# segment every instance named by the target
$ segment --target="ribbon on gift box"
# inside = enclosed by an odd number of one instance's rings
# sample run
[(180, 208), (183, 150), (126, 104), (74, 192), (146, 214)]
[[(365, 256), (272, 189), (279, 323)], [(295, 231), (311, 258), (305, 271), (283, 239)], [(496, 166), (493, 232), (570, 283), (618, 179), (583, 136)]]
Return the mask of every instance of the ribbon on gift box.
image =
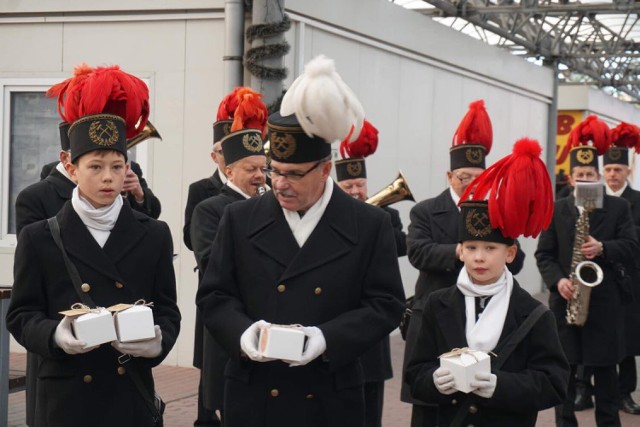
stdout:
[[(477, 361), (479, 361), (475, 353), (480, 350), (474, 350), (467, 347), (461, 348), (455, 348), (448, 352), (442, 354), (437, 358), (446, 358), (460, 356), (466, 354), (472, 357)], [(496, 357), (498, 356), (492, 352), (487, 353)]]
[(97, 307), (93, 309), (86, 305), (81, 303), (75, 303), (71, 305), (71, 309), (59, 312), (59, 314), (62, 314), (66, 316), (76, 316), (85, 314), (90, 313), (100, 313), (105, 308), (101, 307)]
[(112, 313), (116, 313), (125, 310), (134, 306), (142, 306), (153, 307), (154, 302), (150, 302), (148, 303), (143, 299), (139, 299), (133, 304), (128, 304), (122, 303), (111, 306), (106, 309)]

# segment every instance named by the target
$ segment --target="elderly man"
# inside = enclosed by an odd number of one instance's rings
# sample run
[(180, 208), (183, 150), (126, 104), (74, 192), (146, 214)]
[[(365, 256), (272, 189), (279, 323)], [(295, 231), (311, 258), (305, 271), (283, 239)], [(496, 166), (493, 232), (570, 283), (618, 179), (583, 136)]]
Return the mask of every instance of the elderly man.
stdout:
[[(310, 128), (309, 124), (322, 127), (320, 117), (314, 113), (298, 113), (285, 116), (275, 112), (269, 119), (272, 163), (266, 173), (272, 177), (273, 190), (261, 197), (228, 206), (221, 221), (197, 300), (207, 327), (231, 356), (226, 368), (225, 427), (261, 427), (265, 425), (320, 427), (364, 427), (363, 375), (359, 357), (398, 325), (402, 311), (404, 297), (389, 216), (379, 209), (357, 201), (338, 189), (331, 179), (330, 142), (346, 136), (353, 121), (343, 127), (331, 120), (333, 129), (346, 130), (338, 136), (326, 129)], [(300, 357), (294, 361), (268, 358), (258, 347), (258, 333), (271, 325), (284, 325), (304, 333), (306, 340)], [(320, 78), (344, 85), (326, 59), (320, 58), (308, 64), (302, 78)], [(286, 111), (287, 97), (293, 95), (295, 82), (283, 100), (281, 112)], [(349, 116), (331, 109), (341, 119)], [(300, 116), (308, 129), (303, 131)]]

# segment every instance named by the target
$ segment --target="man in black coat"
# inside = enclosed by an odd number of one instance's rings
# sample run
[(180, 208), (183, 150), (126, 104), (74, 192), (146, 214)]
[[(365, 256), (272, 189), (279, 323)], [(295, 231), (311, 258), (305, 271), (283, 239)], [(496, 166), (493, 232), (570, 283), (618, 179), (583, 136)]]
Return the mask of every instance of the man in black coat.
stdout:
[[(578, 212), (575, 197), (571, 195), (556, 201), (551, 226), (540, 235), (536, 254), (537, 264), (544, 281), (550, 291), (549, 305), (556, 318), (561, 342), (572, 369), (567, 398), (564, 404), (556, 408), (556, 423), (565, 426), (577, 426), (574, 410), (574, 401), (576, 393), (576, 366), (580, 364), (592, 370), (595, 382), (594, 392), (596, 404), (596, 425), (621, 425), (618, 413), (619, 405), (616, 365), (625, 355), (622, 301), (619, 286), (616, 280), (616, 263), (634, 265), (633, 256), (638, 250), (635, 227), (632, 220), (628, 201), (605, 194), (602, 207), (589, 213), (589, 235), (584, 237), (584, 243), (578, 250), (580, 256), (598, 264), (604, 273), (602, 283), (592, 289), (588, 308), (588, 317), (583, 327), (570, 324), (566, 320), (567, 302), (572, 296), (574, 289), (571, 279)], [(577, 146), (570, 153), (571, 168), (569, 178), (571, 184), (574, 188), (577, 181), (599, 181), (598, 158), (594, 146)]]
[[(627, 302), (624, 307), (625, 313), (624, 317), (626, 356), (618, 365), (618, 378), (621, 402), (619, 407), (625, 412), (636, 415), (640, 413), (640, 406), (631, 398), (631, 393), (635, 391), (637, 386), (637, 377), (635, 356), (640, 355), (640, 340), (637, 333), (640, 329), (640, 291), (638, 287), (640, 280), (639, 274), (640, 258), (635, 257), (636, 262), (634, 266), (626, 266), (626, 271), (632, 278), (629, 289), (625, 289)], [(603, 157), (605, 188), (607, 195), (620, 197), (628, 201), (631, 209), (631, 214), (637, 237), (640, 237), (640, 191), (633, 190), (627, 181), (630, 173), (629, 162), (629, 149), (622, 147), (612, 147)], [(616, 135), (615, 128), (613, 134)]]
[(204, 200), (219, 194), (227, 179), (224, 173), (225, 167), (224, 157), (219, 140), (214, 145), (210, 155), (217, 168), (212, 176), (194, 182), (189, 185), (187, 203), (185, 209), (185, 217), (183, 231), (183, 239), (186, 246), (193, 251), (191, 235), (191, 224), (193, 213), (197, 205)]
[[(272, 177), (273, 190), (258, 198), (228, 205), (222, 218), (197, 300), (207, 327), (231, 356), (226, 368), (225, 409), (225, 426), (230, 427), (256, 427), (266, 425), (320, 427), (364, 427), (363, 375), (359, 357), (398, 325), (403, 308), (404, 296), (389, 215), (376, 208), (353, 199), (338, 188), (330, 178), (330, 146), (323, 138), (307, 136), (294, 115), (283, 117), (276, 112), (269, 119), (272, 163), (268, 174)], [(258, 331), (270, 325), (300, 325), (307, 338), (300, 362), (266, 359), (258, 349)]]
[[(209, 198), (198, 204), (194, 210), (191, 223), (193, 248), (199, 271), (205, 272), (207, 266), (212, 244), (216, 237), (221, 217), (227, 205), (250, 198), (259, 194), (259, 190), (264, 188), (265, 178), (266, 157), (264, 153), (261, 132), (257, 130), (240, 130), (229, 134), (221, 140), (223, 154), (228, 163), (225, 167), (225, 175), (229, 179), (222, 187), (220, 194)], [(202, 332), (202, 357), (201, 377), (203, 405), (206, 409), (223, 413), (224, 403), (224, 370), (229, 356), (206, 329)], [(260, 143), (254, 146), (248, 145), (254, 151), (250, 151), (242, 142), (245, 135)]]
[[(369, 427), (381, 426), (384, 398), (384, 382), (393, 377), (391, 362), (389, 335), (362, 355), (361, 360), (364, 369), (365, 383), (364, 387), (365, 397), (365, 425)], [(368, 199), (366, 163), (364, 158), (355, 157), (336, 161), (335, 163), (337, 183), (340, 188), (352, 197), (364, 202)], [(402, 225), (398, 211), (385, 205), (382, 209), (389, 214), (394, 232), (396, 245), (397, 257), (406, 256), (406, 235), (402, 229)]]

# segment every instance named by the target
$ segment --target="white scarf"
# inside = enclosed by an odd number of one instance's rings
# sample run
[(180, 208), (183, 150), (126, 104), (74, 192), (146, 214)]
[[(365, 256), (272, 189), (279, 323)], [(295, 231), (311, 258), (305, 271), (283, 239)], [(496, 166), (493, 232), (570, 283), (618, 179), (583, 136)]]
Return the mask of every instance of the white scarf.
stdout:
[(84, 197), (80, 196), (78, 187), (75, 187), (72, 193), (72, 206), (82, 221), (99, 245), (103, 247), (107, 240), (116, 222), (123, 204), (122, 196), (118, 195), (112, 204), (101, 208), (94, 208)]
[(296, 211), (292, 211), (282, 208), (284, 215), (299, 246), (302, 247), (317, 225), (325, 211), (328, 204), (331, 198), (333, 189), (333, 180), (328, 176), (323, 193), (319, 200), (306, 212), (302, 218)]
[(226, 184), (227, 186), (235, 191), (241, 195), (246, 199), (248, 199), (252, 197), (250, 196), (245, 193), (237, 186), (231, 181), (227, 181)]
[[(472, 282), (467, 272), (466, 268), (462, 268), (458, 278), (457, 287), (465, 297), (466, 327), (466, 335), (468, 347), (474, 350), (479, 350), (487, 352), (492, 351), (496, 346), (501, 335), (505, 320), (513, 287), (513, 277), (506, 267), (503, 274), (496, 283), (485, 285), (477, 285)], [(475, 298), (484, 296), (493, 296), (476, 323)]]
[(70, 181), (74, 182), (73, 181), (71, 177), (66, 170), (62, 162), (59, 162), (56, 166), (56, 170), (57, 170)]
[(625, 182), (624, 186), (620, 189), (617, 191), (613, 191), (609, 186), (605, 184), (605, 190), (607, 195), (613, 196), (620, 197), (627, 187), (628, 184)]

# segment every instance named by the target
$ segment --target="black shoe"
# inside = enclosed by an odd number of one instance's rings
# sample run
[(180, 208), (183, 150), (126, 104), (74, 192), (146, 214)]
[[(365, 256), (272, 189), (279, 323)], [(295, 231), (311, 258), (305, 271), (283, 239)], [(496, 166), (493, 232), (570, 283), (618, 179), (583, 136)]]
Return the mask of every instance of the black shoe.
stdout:
[(639, 405), (635, 402), (634, 401), (630, 395), (626, 395), (621, 399), (620, 404), (620, 409), (625, 412), (631, 414), (636, 415), (640, 414), (640, 405)]
[(580, 411), (594, 407), (593, 401), (590, 393), (577, 393), (574, 403), (574, 411)]

